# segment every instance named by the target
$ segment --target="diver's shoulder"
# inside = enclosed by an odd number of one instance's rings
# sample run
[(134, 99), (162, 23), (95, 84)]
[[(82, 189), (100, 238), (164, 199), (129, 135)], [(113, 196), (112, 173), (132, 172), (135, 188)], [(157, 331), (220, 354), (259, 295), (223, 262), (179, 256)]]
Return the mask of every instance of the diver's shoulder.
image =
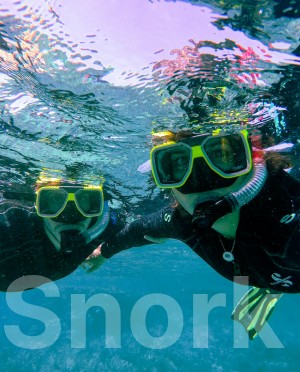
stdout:
[(274, 182), (279, 183), (290, 188), (295, 190), (296, 192), (297, 190), (300, 195), (300, 180), (290, 173), (284, 170), (282, 170), (282, 171), (277, 174), (279, 175), (274, 175)]
[(274, 185), (282, 187), (287, 187), (294, 190), (300, 194), (300, 180), (293, 175), (284, 170), (282, 170), (274, 174), (269, 174), (268, 177), (267, 181), (268, 180), (267, 184), (272, 185)]

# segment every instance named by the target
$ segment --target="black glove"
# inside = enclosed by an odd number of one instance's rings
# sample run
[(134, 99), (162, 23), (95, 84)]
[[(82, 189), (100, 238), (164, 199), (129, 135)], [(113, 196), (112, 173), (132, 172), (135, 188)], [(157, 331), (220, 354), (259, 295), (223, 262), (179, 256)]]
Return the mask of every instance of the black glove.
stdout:
[(193, 214), (192, 223), (196, 228), (207, 228), (212, 226), (216, 220), (222, 217), (227, 214), (232, 212), (232, 207), (230, 203), (226, 198), (222, 198), (215, 202), (204, 203), (196, 205), (195, 209)]

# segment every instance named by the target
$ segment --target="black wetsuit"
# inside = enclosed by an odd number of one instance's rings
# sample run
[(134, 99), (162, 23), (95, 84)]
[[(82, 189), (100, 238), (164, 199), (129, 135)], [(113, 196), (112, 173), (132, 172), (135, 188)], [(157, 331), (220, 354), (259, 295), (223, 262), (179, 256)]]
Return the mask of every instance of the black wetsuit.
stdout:
[(103, 257), (109, 257), (121, 250), (150, 243), (143, 236), (148, 235), (156, 238), (163, 237), (177, 238), (184, 242), (221, 275), (230, 280), (234, 280), (234, 276), (248, 276), (248, 284), (263, 288), (267, 288), (280, 292), (295, 293), (300, 292), (300, 182), (283, 171), (275, 175), (269, 176), (261, 192), (251, 202), (240, 209), (240, 218), (237, 230), (234, 249), (234, 262), (228, 262), (223, 259), (224, 248), (230, 252), (234, 241), (225, 238), (212, 229), (194, 230), (191, 221), (192, 217), (179, 206), (169, 206), (149, 216), (143, 216), (127, 226), (103, 247), (102, 251)]
[(36, 215), (35, 208), (29, 203), (12, 200), (2, 200), (0, 203), (0, 291), (6, 291), (8, 286), (16, 279), (26, 276), (38, 275), (43, 276), (51, 280), (56, 280), (64, 277), (73, 272), (100, 243), (107, 239), (110, 234), (115, 234), (121, 227), (115, 212), (110, 211), (110, 221), (106, 229), (100, 237), (89, 243), (72, 250), (58, 252), (49, 239), (45, 231), (43, 219)]

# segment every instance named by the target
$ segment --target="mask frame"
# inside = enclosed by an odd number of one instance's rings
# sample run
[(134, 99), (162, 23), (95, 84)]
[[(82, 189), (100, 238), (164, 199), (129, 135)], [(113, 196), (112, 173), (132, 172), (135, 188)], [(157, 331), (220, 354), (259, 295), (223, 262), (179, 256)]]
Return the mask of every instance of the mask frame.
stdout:
[[(194, 159), (203, 158), (210, 169), (223, 178), (229, 178), (227, 179), (238, 177), (247, 174), (252, 168), (252, 162), (251, 149), (248, 140), (248, 130), (241, 130), (240, 132), (231, 134), (213, 135), (208, 134), (196, 135), (177, 142), (169, 142), (153, 147), (150, 153), (150, 159), (153, 177), (158, 187), (163, 188), (178, 188), (183, 186), (188, 179), (193, 169)], [(223, 140), (232, 136), (236, 136), (241, 139), (245, 156), (245, 166), (243, 169), (239, 169), (226, 172), (219, 167), (214, 163), (211, 154), (210, 156), (205, 148), (209, 143), (210, 141)], [(187, 153), (189, 158), (185, 165), (186, 169), (180, 180), (168, 182), (168, 179), (162, 179), (163, 171), (158, 167), (162, 167), (161, 160), (164, 154), (164, 150), (173, 152), (176, 156), (176, 150)]]
[[(35, 205), (37, 213), (40, 217), (47, 218), (55, 218), (63, 212), (70, 201), (75, 203), (77, 210), (85, 217), (97, 217), (102, 215), (104, 206), (104, 197), (103, 190), (102, 186), (62, 186), (49, 186), (41, 187), (36, 193), (36, 203)], [(60, 197), (60, 203), (58, 200), (58, 205), (56, 209), (52, 212), (46, 213), (42, 210), (43, 204), (42, 197), (49, 197), (49, 195), (55, 199), (55, 193), (57, 194), (57, 198)], [(99, 204), (96, 209), (90, 211), (90, 213), (84, 210), (83, 204), (83, 200), (80, 199), (84, 196), (88, 196), (92, 201), (92, 196), (96, 197)]]

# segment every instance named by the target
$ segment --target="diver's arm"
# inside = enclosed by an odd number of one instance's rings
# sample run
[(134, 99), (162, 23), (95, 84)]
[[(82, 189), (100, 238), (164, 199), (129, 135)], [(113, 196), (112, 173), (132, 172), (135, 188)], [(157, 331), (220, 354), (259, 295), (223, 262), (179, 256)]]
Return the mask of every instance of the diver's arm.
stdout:
[(294, 230), (289, 239), (285, 247), (285, 253), (287, 257), (287, 261), (290, 262), (288, 266), (294, 268), (299, 271), (300, 267), (300, 211), (298, 211), (298, 213), (293, 214), (289, 217), (290, 219), (295, 218), (295, 225)]
[[(128, 224), (118, 233), (114, 236), (110, 236), (102, 246), (101, 251), (103, 257), (108, 258), (121, 251), (134, 247), (146, 245), (153, 243), (156, 240), (160, 238), (173, 238), (180, 237), (180, 233), (182, 229), (182, 218), (178, 207), (169, 206), (148, 216), (139, 216), (132, 222)], [(152, 242), (148, 237), (154, 238)]]

